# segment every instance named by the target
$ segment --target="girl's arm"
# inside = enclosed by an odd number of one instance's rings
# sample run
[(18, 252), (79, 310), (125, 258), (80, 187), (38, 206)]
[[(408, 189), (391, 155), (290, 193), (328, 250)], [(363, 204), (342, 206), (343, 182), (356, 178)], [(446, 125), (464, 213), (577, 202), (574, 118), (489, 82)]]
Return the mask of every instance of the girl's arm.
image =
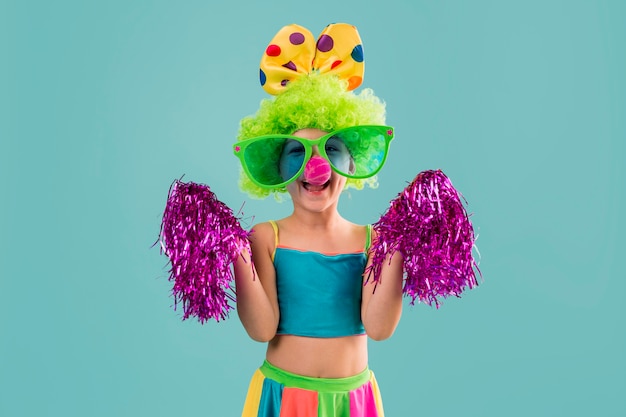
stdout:
[(271, 255), (274, 249), (274, 234), (270, 224), (266, 223), (255, 226), (250, 236), (252, 257), (252, 263), (248, 252), (243, 250), (234, 265), (237, 305), (238, 315), (244, 327), (251, 338), (260, 342), (267, 342), (275, 336), (277, 330), (279, 315), (276, 287), (276, 277)]
[[(375, 340), (383, 340), (389, 338), (394, 332), (399, 322), (402, 311), (402, 303), (403, 263), (402, 255), (397, 251), (392, 255), (387, 257), (383, 263), (380, 278), (376, 284), (372, 279), (363, 287), (361, 313), (364, 326), (369, 337)], [(370, 256), (366, 270), (372, 262), (372, 257)], [(373, 239), (377, 238), (373, 235)]]

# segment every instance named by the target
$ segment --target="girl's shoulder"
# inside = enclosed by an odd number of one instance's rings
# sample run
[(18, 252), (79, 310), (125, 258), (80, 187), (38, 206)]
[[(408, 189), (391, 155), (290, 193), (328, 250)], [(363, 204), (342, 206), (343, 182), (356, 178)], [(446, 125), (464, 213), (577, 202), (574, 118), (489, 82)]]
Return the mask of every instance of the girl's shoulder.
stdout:
[(276, 224), (273, 220), (267, 222), (259, 223), (253, 226), (250, 235), (250, 240), (253, 251), (257, 251), (261, 249), (271, 254), (276, 248), (278, 241), (278, 232)]
[(275, 221), (268, 221), (266, 222), (259, 223), (253, 226), (251, 231), (250, 238), (252, 241), (263, 242), (272, 242), (276, 234), (277, 226)]

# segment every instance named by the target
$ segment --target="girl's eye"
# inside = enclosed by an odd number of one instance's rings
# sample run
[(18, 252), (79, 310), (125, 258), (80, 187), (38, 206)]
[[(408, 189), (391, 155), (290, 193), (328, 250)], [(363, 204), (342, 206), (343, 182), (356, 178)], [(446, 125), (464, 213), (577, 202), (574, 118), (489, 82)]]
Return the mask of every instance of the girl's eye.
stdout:
[(341, 141), (341, 140), (335, 138), (331, 138), (325, 145), (325, 149), (327, 153), (337, 153), (344, 152), (345, 148), (345, 146)]
[(290, 150), (290, 154), (297, 154), (305, 152), (303, 147), (295, 147)]
[(296, 141), (290, 141), (292, 142), (288, 142), (285, 146), (284, 152), (288, 155), (300, 155), (304, 153), (305, 152), (304, 147), (303, 145)]

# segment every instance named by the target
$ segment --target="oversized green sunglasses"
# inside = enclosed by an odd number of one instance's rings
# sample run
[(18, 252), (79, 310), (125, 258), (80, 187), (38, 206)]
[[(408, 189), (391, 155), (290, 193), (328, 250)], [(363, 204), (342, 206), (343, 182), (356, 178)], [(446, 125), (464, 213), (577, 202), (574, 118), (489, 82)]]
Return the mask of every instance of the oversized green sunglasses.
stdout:
[(290, 135), (266, 135), (244, 140), (233, 145), (234, 154), (239, 158), (246, 174), (257, 185), (263, 188), (282, 188), (300, 176), (313, 152), (313, 146), (317, 146), (320, 155), (327, 160), (334, 171), (347, 178), (360, 179), (372, 177), (380, 171), (387, 157), (389, 145), (394, 136), (393, 127), (378, 125), (364, 125), (340, 129), (313, 140), (306, 139)]

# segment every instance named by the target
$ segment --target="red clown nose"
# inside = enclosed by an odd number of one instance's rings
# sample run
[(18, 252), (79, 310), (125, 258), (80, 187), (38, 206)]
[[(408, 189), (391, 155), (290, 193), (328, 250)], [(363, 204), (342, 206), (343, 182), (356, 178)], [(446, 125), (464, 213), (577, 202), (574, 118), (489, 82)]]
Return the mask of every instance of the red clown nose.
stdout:
[(322, 185), (326, 183), (330, 178), (331, 174), (331, 168), (329, 163), (325, 159), (320, 156), (315, 155), (309, 159), (305, 167), (304, 174), (305, 181), (313, 185)]

